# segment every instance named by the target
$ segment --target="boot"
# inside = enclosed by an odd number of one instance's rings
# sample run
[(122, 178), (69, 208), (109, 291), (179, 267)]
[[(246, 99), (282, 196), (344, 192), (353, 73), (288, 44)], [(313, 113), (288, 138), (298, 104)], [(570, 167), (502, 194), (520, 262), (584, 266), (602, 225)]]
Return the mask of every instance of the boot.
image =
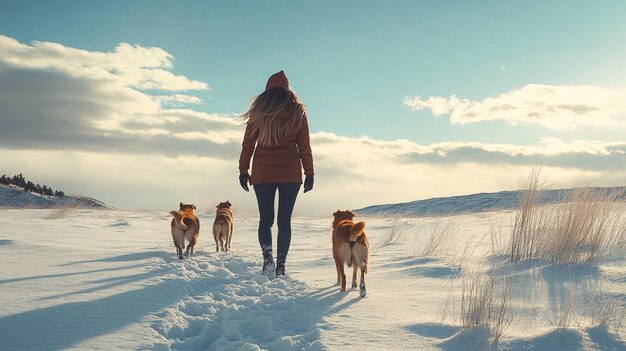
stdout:
[(279, 261), (277, 264), (275, 273), (277, 277), (282, 275), (283, 276), (287, 275), (286, 274), (285, 269), (285, 263)]
[(273, 277), (275, 273), (275, 264), (272, 256), (270, 252), (269, 254), (264, 254), (263, 265), (263, 270), (262, 274), (269, 277)]

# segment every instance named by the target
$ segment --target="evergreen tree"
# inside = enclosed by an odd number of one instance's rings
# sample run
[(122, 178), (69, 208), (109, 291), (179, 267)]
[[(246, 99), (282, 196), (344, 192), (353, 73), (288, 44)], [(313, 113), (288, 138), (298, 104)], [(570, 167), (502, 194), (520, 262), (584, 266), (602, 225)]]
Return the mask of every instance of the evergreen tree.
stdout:
[(49, 196), (53, 196), (54, 194), (54, 193), (52, 189), (53, 188), (47, 187), (46, 187), (45, 191), (44, 189), (45, 195)]
[(15, 175), (12, 180), (13, 180), (13, 184), (20, 187), (25, 188), (27, 184), (24, 177), (23, 176), (21, 172), (19, 175)]
[(21, 172), (19, 175), (15, 175), (11, 178), (3, 174), (0, 178), (0, 184), (9, 185), (14, 185), (23, 188), (24, 191), (29, 191), (31, 192), (49, 196), (65, 196), (64, 191), (54, 191), (50, 186), (44, 185), (36, 184), (29, 180), (26, 179)]

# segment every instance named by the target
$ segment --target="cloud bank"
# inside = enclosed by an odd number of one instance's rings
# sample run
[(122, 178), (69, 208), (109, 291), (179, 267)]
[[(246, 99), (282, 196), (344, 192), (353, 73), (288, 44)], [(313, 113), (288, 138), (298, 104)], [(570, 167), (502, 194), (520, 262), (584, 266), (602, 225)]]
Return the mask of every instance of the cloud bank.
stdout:
[[(164, 50), (122, 43), (109, 52), (93, 52), (42, 42), (23, 44), (0, 34), (0, 157), (5, 174), (24, 172), (29, 178), (38, 179), (58, 189), (90, 195), (121, 208), (169, 208), (181, 201), (192, 202), (212, 209), (213, 203), (226, 200), (251, 210), (255, 208), (254, 195), (241, 191), (237, 179), (237, 161), (244, 129), (237, 116), (194, 111), (192, 107), (203, 102), (192, 93), (208, 89), (208, 84), (171, 73), (174, 58)], [(565, 185), (613, 185), (626, 183), (626, 171), (620, 166), (626, 163), (626, 143), (591, 140), (566, 141), (547, 136), (533, 145), (522, 145), (448, 141), (423, 145), (409, 140), (380, 140), (365, 136), (351, 139), (328, 131), (311, 134), (317, 179), (314, 191), (302, 196), (297, 210), (309, 214), (329, 214), (338, 208), (356, 208), (374, 204), (515, 188), (520, 178), (536, 165), (544, 165), (556, 182)], [(623, 127), (621, 91), (586, 87), (553, 87), (533, 85), (498, 97), (476, 102), (453, 97), (407, 98), (404, 104), (415, 109), (431, 108), (438, 115), (450, 113), (454, 124), (507, 117), (511, 123), (538, 123), (555, 127), (569, 121), (568, 129), (586, 126)], [(548, 113), (552, 107), (561, 113), (554, 116)], [(600, 119), (599, 111), (610, 112)], [(531, 112), (540, 114), (535, 118), (528, 117)], [(480, 111), (492, 111), (489, 116)]]
[[(182, 91), (208, 89), (208, 84), (172, 74), (172, 56), (161, 49), (120, 44), (111, 52), (92, 52), (65, 47), (56, 43), (35, 42), (31, 45), (25, 45), (5, 36), (0, 36), (0, 123), (5, 127), (0, 130), (0, 147), (15, 148), (76, 150), (116, 153), (133, 153), (161, 154), (173, 157), (190, 154), (203, 155), (212, 150), (221, 157), (233, 157), (234, 152), (223, 146), (241, 137), (236, 127), (240, 124), (231, 116), (197, 112), (184, 107), (184, 105), (202, 103), (198, 97), (178, 93)], [(158, 90), (159, 95), (151, 95), (143, 89)]]
[(519, 89), (493, 97), (489, 97), (482, 100), (472, 100), (459, 98), (453, 95), (448, 98), (435, 96), (424, 99), (419, 96), (405, 97), (404, 106), (417, 111), (426, 109), (430, 109), (435, 116), (450, 115), (450, 121), (454, 124), (464, 124), (488, 121), (502, 120), (514, 125), (527, 124), (537, 124), (552, 130), (564, 130), (588, 127), (599, 128), (626, 128), (626, 89), (620, 88), (606, 88), (582, 85), (578, 86), (558, 86), (535, 84), (528, 84)]
[(171, 91), (200, 90), (208, 90), (208, 86), (205, 82), (194, 81), (180, 75), (176, 75), (169, 71), (172, 67), (173, 56), (159, 48), (147, 48), (136, 45), (121, 43), (111, 52), (93, 52), (64, 46), (57, 43), (34, 41), (31, 45), (23, 44), (11, 38), (0, 35), (0, 61), (12, 66), (30, 69), (45, 70), (53, 70), (66, 73), (75, 77), (82, 77), (109, 82), (119, 86), (125, 86), (142, 89), (155, 89)]

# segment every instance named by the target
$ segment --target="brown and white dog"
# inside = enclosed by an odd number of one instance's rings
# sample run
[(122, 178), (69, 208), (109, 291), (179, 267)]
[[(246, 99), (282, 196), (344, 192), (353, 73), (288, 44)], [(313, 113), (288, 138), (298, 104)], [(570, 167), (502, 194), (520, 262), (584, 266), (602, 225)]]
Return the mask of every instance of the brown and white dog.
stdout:
[(192, 255), (199, 236), (200, 222), (194, 212), (196, 208), (194, 204), (184, 204), (180, 202), (178, 211), (171, 211), (170, 214), (174, 216), (171, 222), (171, 231), (174, 243), (179, 259), (183, 259), (183, 250), (185, 246), (185, 238), (189, 243), (186, 248), (184, 255), (186, 257)]
[(355, 224), (352, 219), (356, 216), (351, 210), (342, 211), (338, 210), (334, 214), (332, 243), (333, 245), (333, 256), (335, 261), (337, 272), (337, 284), (341, 284), (341, 291), (346, 291), (346, 276), (344, 270), (344, 265), (353, 266), (352, 288), (357, 287), (356, 279), (357, 275), (357, 269), (361, 268), (360, 291), (360, 296), (366, 297), (365, 275), (368, 271), (369, 243), (364, 231), (365, 223), (361, 221)]
[(216, 244), (216, 252), (222, 251), (223, 252), (228, 252), (231, 248), (231, 244), (233, 233), (234, 224), (233, 215), (230, 201), (222, 202), (216, 206), (216, 215), (213, 226), (213, 234)]

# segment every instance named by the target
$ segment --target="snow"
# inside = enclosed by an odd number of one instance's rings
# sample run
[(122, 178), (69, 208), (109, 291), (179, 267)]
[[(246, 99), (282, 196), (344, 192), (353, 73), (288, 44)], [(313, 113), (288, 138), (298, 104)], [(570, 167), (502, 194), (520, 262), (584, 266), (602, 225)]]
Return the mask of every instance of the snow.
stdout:
[[(421, 216), (431, 216), (481, 212), (499, 210), (509, 210), (517, 208), (523, 193), (522, 191), (502, 191), (494, 193), (483, 193), (448, 197), (434, 198), (403, 203), (378, 205), (369, 206), (364, 208), (355, 210), (356, 213), (365, 216), (393, 216), (397, 217), (406, 216), (410, 217)], [(574, 189), (551, 189), (546, 191), (540, 199), (540, 203), (555, 203), (562, 202), (564, 198), (571, 195)], [(626, 187), (593, 187), (592, 190), (598, 193), (602, 193), (607, 194), (612, 192), (621, 193), (623, 198), (626, 193)]]
[[(420, 218), (384, 218), (356, 217), (367, 222), (366, 232), (371, 244), (371, 265), (366, 279), (368, 295), (363, 299), (355, 289), (339, 293), (331, 250), (331, 215), (327, 218), (294, 217), (292, 244), (287, 263), (287, 276), (271, 279), (261, 275), (261, 257), (256, 234), (257, 219), (254, 215), (238, 214), (235, 207), (235, 230), (232, 253), (217, 253), (209, 229), (214, 216), (206, 210), (198, 209), (202, 227), (196, 253), (191, 259), (177, 260), (169, 231), (170, 214), (164, 212), (132, 212), (86, 209), (0, 209), (0, 303), (0, 350), (396, 350), (492, 350), (489, 326), (481, 325), (461, 330), (458, 313), (460, 275), (469, 270), (488, 272), (493, 262), (502, 259), (491, 255), (492, 243), (488, 234), (495, 224), (505, 234), (515, 213), (506, 211)], [(594, 264), (562, 266), (530, 261), (520, 262), (503, 273), (516, 281), (512, 309), (512, 321), (497, 345), (502, 350), (626, 350), (625, 331), (618, 324), (623, 321), (626, 302), (626, 257), (611, 257)], [(444, 223), (454, 223), (453, 237), (431, 256), (418, 255), (433, 229)], [(570, 323), (559, 328), (565, 309), (570, 313)], [(606, 317), (604, 323), (593, 323), (593, 316)], [(611, 306), (607, 313), (596, 313), (601, 306)]]
[(26, 191), (22, 188), (14, 185), (8, 185), (0, 184), (0, 208), (61, 208), (59, 207), (73, 208), (115, 209), (98, 200), (88, 197), (71, 195), (59, 197), (60, 196), (48, 196)]

